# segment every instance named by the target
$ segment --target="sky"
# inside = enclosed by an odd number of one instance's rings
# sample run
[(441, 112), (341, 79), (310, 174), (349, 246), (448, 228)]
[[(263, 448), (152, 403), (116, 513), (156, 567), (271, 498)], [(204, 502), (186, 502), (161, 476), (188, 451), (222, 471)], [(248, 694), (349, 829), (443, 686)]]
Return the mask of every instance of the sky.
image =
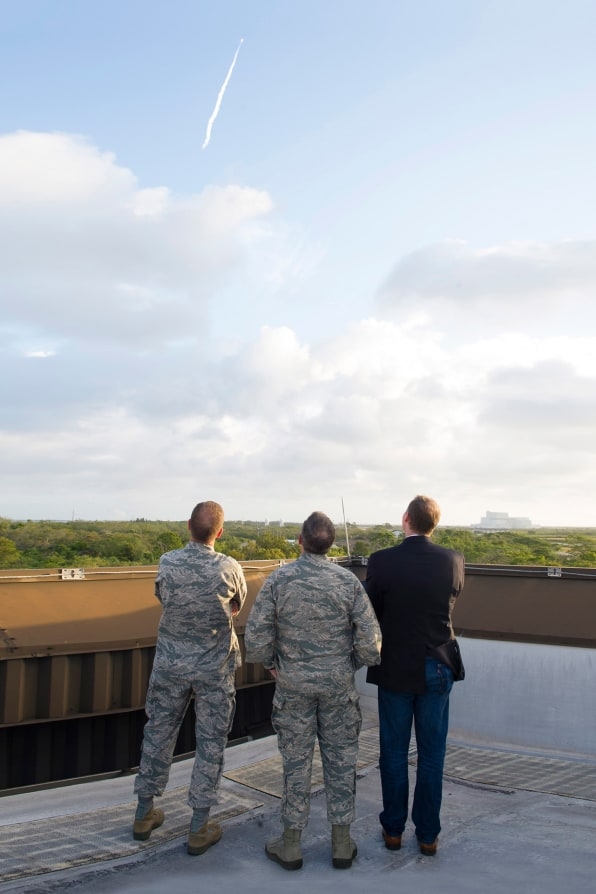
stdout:
[(218, 500), (230, 519), (302, 521), (314, 508), (358, 524), (398, 524), (411, 496), (428, 493), (442, 505), (442, 524), (473, 525), (489, 510), (530, 518), (535, 525), (594, 526), (596, 486), (596, 3), (581, 0), (193, 0), (0, 0), (0, 516), (16, 519), (185, 519), (198, 500)]

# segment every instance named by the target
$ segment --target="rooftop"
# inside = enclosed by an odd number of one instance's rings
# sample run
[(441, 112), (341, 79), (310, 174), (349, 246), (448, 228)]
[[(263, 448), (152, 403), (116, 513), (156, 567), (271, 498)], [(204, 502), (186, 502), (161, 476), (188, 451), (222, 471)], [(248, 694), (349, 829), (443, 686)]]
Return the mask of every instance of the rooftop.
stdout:
[(369, 888), (376, 892), (414, 891), (418, 894), (472, 894), (522, 891), (526, 894), (571, 894), (592, 889), (596, 870), (596, 759), (531, 753), (522, 749), (502, 749), (450, 740), (446, 765), (440, 846), (436, 858), (420, 856), (411, 825), (407, 826), (401, 851), (388, 851), (381, 840), (378, 819), (381, 799), (375, 715), (367, 709), (361, 738), (356, 821), (351, 829), (359, 850), (351, 870), (341, 872), (331, 867), (329, 830), (319, 761), (315, 760), (310, 822), (303, 836), (304, 868), (290, 873), (265, 858), (264, 842), (279, 831), (279, 804), (281, 765), (274, 736), (228, 748), (220, 803), (212, 815), (221, 819), (225, 830), (221, 842), (200, 857), (189, 857), (184, 847), (190, 814), (185, 795), (192, 762), (176, 762), (162, 803), (167, 821), (145, 842), (134, 842), (131, 831), (134, 810), (133, 775), (11, 795), (2, 798), (0, 816), (0, 890), (39, 893), (82, 890), (87, 894), (165, 894), (194, 894), (198, 891), (278, 893), (282, 884), (286, 890), (361, 892)]

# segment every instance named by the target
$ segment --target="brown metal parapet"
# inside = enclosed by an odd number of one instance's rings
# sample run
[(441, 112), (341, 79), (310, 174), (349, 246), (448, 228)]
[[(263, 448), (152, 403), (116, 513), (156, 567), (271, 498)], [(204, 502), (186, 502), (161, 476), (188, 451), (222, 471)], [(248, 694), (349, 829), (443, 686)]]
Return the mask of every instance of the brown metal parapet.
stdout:
[[(0, 571), (0, 659), (23, 657), (37, 657), (154, 646), (162, 608), (154, 594), (154, 582), (157, 565), (131, 568), (80, 569), (81, 577), (62, 576), (61, 571), (42, 569), (38, 571)], [(257, 593), (268, 574), (281, 563), (275, 561), (242, 562), (248, 590), (245, 606), (235, 620), (236, 631), (243, 634), (245, 623)]]
[[(571, 567), (482, 565), (465, 564), (465, 586), (455, 605), (453, 621), (456, 634), (476, 638), (596, 648), (596, 569)], [(349, 567), (361, 581), (366, 578), (367, 557), (352, 557), (339, 562), (345, 567)]]
[[(62, 577), (59, 572), (49, 570), (0, 572), (0, 725), (89, 716), (143, 708), (162, 608), (154, 595), (154, 581), (157, 565), (138, 568), (114, 568), (85, 570), (82, 577)], [(245, 622), (257, 593), (266, 577), (280, 562), (263, 561), (242, 563), (248, 590), (247, 600), (235, 623), (242, 651)], [(272, 682), (261, 665), (243, 665), (236, 674), (237, 689)]]
[[(62, 780), (130, 770), (137, 765), (145, 720), (144, 703), (153, 660), (161, 607), (153, 593), (157, 565), (137, 568), (59, 569), (0, 571), (0, 792)], [(274, 682), (261, 665), (244, 664), (236, 673), (236, 710), (230, 741), (269, 733)], [(243, 652), (245, 620), (264, 579), (280, 562), (261, 561), (242, 564), (248, 587), (247, 603), (234, 622)], [(194, 706), (186, 714), (175, 748), (176, 756), (194, 750)]]
[[(58, 569), (0, 571), (0, 790), (133, 767), (137, 763), (144, 722), (144, 701), (152, 663), (161, 608), (152, 591), (157, 565), (138, 568)], [(596, 573), (595, 569), (466, 565), (466, 585), (457, 602), (453, 617), (456, 634), (483, 639), (596, 647)], [(261, 665), (244, 664), (237, 673), (237, 711), (231, 738), (256, 734), (268, 725), (274, 684)], [(248, 584), (248, 599), (234, 622), (243, 652), (245, 621), (263, 581), (281, 562), (265, 560), (241, 563)], [(178, 755), (194, 749), (193, 711), (188, 712), (176, 749)], [(367, 558), (355, 557), (339, 561), (362, 580), (366, 573)]]
[(584, 568), (564, 568), (541, 566), (466, 566), (465, 588), (457, 601), (452, 620), (457, 634), (476, 638), (596, 648), (596, 570)]

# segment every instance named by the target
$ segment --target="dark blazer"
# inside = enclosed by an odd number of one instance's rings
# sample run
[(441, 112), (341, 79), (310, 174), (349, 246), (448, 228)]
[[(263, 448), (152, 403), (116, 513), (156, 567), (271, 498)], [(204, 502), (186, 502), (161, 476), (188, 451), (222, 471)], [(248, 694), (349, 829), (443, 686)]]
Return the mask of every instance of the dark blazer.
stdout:
[(464, 585), (464, 555), (434, 544), (428, 536), (414, 535), (404, 539), (399, 545), (373, 553), (369, 558), (365, 586), (380, 624), (383, 638), (380, 665), (368, 669), (367, 681), (391, 690), (421, 694), (425, 691), (425, 660), (431, 649), (454, 637), (451, 614), (456, 599)]

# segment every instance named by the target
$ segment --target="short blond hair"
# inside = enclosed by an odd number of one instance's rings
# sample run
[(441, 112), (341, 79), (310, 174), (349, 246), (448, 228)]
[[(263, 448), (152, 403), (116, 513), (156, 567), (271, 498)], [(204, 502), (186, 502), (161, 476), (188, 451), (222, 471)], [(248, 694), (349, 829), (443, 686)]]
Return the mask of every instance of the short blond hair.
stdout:
[(206, 543), (214, 539), (223, 527), (224, 519), (224, 513), (221, 505), (213, 501), (205, 501), (197, 504), (192, 511), (189, 521), (189, 529), (192, 537), (196, 542)]

